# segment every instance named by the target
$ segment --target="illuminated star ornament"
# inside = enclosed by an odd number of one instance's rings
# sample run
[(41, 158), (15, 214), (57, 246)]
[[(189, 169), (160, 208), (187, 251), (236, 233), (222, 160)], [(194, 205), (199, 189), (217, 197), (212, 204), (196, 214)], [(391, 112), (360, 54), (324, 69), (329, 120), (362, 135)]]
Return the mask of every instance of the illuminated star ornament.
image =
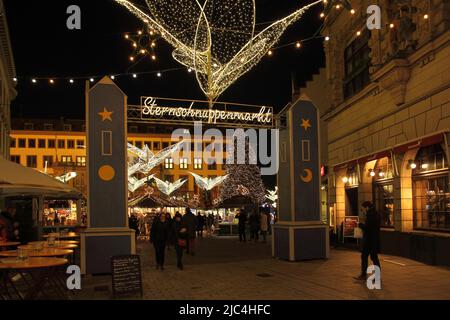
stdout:
[(159, 38), (158, 32), (151, 28), (146, 24), (144, 24), (143, 30), (138, 30), (137, 33), (125, 33), (125, 39), (130, 41), (133, 51), (129, 58), (130, 61), (134, 63), (135, 59), (141, 56), (149, 55), (152, 60), (156, 60), (156, 52), (155, 54), (156, 43)]
[(128, 0), (115, 0), (139, 18), (151, 28), (155, 30), (174, 48), (173, 55), (174, 59), (191, 70), (195, 71), (197, 80), (202, 90), (210, 102), (210, 107), (225, 90), (243, 75), (253, 69), (278, 41), (288, 27), (300, 19), (307, 10), (316, 5), (323, 4), (323, 0), (316, 1), (295, 11), (289, 15), (273, 23), (258, 33), (255, 32), (256, 18), (256, 5), (255, 0), (208, 0), (204, 1), (196, 0), (146, 0), (149, 11), (144, 12)]
[(98, 113), (101, 117), (103, 122), (104, 121), (107, 120), (112, 121), (112, 117), (113, 111), (109, 111), (105, 108), (103, 108), (103, 111)]
[(301, 127), (303, 127), (305, 131), (307, 131), (309, 127), (310, 128), (313, 126), (310, 124), (310, 120), (308, 119), (304, 120), (306, 119), (302, 119), (302, 122)]

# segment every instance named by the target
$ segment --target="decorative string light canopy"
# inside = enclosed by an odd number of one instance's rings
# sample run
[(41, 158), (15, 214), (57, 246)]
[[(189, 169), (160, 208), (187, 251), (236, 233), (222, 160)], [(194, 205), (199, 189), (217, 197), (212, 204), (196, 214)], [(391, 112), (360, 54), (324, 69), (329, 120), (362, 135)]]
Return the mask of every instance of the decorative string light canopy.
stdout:
[(207, 0), (202, 4), (197, 0), (179, 0), (175, 1), (159, 0), (145, 0), (149, 9), (149, 13), (144, 12), (128, 0), (115, 0), (155, 30), (174, 48), (173, 55), (174, 59), (191, 70), (195, 71), (200, 87), (212, 105), (215, 100), (234, 82), (257, 65), (260, 61), (278, 41), (288, 27), (300, 19), (309, 8), (325, 2), (320, 0), (314, 2), (273, 23), (255, 35), (255, 22), (256, 7), (255, 0)]

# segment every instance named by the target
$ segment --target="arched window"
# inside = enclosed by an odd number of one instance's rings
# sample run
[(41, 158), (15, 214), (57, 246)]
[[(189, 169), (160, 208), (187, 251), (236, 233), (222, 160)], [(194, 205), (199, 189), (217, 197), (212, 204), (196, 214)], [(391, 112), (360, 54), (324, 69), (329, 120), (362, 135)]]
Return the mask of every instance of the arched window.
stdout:
[(439, 145), (434, 145), (420, 149), (415, 159), (410, 164), (413, 169), (414, 227), (418, 229), (426, 229), (440, 231), (450, 231), (450, 197), (448, 167), (448, 163), (443, 148)]
[(385, 157), (377, 160), (374, 170), (369, 173), (373, 178), (373, 186), (374, 204), (381, 217), (381, 227), (394, 227), (394, 206), (393, 169), (392, 162), (390, 157)]

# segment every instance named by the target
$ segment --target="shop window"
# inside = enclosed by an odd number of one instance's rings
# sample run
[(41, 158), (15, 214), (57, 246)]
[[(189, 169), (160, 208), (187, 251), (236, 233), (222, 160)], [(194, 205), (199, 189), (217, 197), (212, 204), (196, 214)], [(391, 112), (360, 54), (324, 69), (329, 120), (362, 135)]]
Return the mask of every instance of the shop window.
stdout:
[(42, 148), (41, 149), (46, 147), (46, 140), (44, 139), (38, 139), (38, 148)]
[(369, 71), (370, 61), (370, 52), (369, 41), (371, 32), (365, 27), (363, 33), (350, 43), (345, 50), (344, 56), (345, 62), (344, 94), (345, 99), (349, 98), (361, 91), (370, 83)]
[(10, 158), (11, 161), (16, 163), (19, 164), (20, 164), (20, 155), (11, 155)]
[(27, 167), (33, 168), (37, 168), (37, 156), (33, 155), (28, 155), (27, 158)]
[(28, 148), (36, 148), (36, 140), (34, 139), (28, 139)]
[(49, 149), (50, 148), (55, 148), (55, 140), (53, 139), (48, 139), (47, 144)]
[(413, 197), (414, 219), (414, 228), (419, 229), (425, 229), (439, 231), (450, 231), (450, 197), (448, 167), (447, 160), (440, 144), (420, 149), (414, 162), (416, 167), (413, 171)]
[(412, 170), (414, 175), (423, 173), (432, 172), (438, 170), (448, 169), (448, 165), (443, 148), (439, 145), (432, 145), (432, 146), (421, 148), (418, 153), (415, 160), (412, 162), (415, 164), (415, 168)]
[(391, 157), (384, 157), (376, 162), (374, 169), (369, 171), (369, 173), (373, 178), (374, 186), (373, 184), (374, 202), (375, 206), (381, 217), (381, 227), (394, 227), (394, 198), (393, 189), (394, 191), (393, 182), (393, 167)]

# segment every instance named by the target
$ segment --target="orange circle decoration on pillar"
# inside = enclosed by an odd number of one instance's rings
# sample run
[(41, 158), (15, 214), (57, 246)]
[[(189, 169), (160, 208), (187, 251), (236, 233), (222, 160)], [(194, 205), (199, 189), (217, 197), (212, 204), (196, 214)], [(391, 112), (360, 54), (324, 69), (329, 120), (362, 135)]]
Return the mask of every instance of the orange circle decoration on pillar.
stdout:
[(114, 168), (109, 165), (104, 165), (99, 168), (98, 173), (99, 177), (104, 181), (110, 181), (114, 178), (115, 174), (115, 172)]

